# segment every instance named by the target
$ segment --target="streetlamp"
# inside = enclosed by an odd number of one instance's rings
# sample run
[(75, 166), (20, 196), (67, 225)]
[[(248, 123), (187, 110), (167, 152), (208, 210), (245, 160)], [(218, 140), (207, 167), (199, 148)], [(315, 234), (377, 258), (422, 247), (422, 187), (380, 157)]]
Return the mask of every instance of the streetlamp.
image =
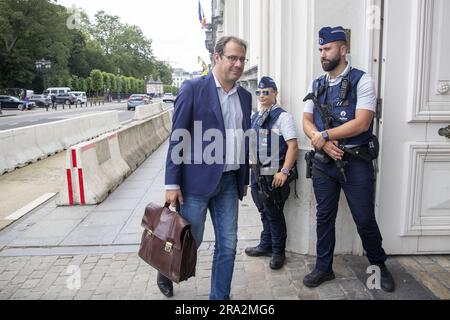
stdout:
[(48, 89), (47, 88), (46, 79), (46, 72), (51, 69), (52, 63), (51, 65), (51, 61), (47, 60), (46, 61), (43, 57), (41, 60), (37, 60), (35, 63), (35, 66), (38, 71), (42, 72), (43, 82), (44, 90)]
[(144, 76), (144, 93), (148, 94), (146, 93), (148, 93), (147, 90), (148, 76)]
[(121, 80), (120, 76), (121, 72), (120, 68), (117, 69), (118, 77), (117, 85), (118, 91), (118, 103), (122, 102), (121, 101), (120, 93), (121, 89)]

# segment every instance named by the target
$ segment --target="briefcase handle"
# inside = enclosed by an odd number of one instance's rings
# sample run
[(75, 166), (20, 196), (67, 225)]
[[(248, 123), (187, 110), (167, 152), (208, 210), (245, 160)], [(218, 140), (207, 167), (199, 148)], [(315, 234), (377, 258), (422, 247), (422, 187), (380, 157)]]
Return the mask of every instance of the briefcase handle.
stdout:
[[(176, 212), (180, 213), (181, 209), (180, 203), (177, 200), (176, 209), (175, 207)], [(164, 206), (166, 208), (170, 210), (170, 208), (171, 204), (167, 202), (166, 202)]]

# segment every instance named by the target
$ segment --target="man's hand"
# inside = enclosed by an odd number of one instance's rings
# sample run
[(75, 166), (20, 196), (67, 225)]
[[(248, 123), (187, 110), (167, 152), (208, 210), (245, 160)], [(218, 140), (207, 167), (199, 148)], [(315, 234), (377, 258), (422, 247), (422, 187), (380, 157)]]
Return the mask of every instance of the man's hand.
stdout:
[(280, 188), (280, 187), (284, 186), (284, 185), (289, 177), (287, 175), (280, 172), (276, 174), (275, 173), (274, 178), (272, 183), (272, 187), (276, 188)]
[(311, 140), (314, 147), (318, 151), (323, 149), (327, 141), (324, 139), (321, 132), (314, 131), (312, 134)]
[(184, 204), (184, 200), (182, 195), (181, 190), (167, 190), (165, 196), (167, 204), (168, 202), (174, 208), (178, 207), (177, 206), (177, 202), (181, 204), (179, 205), (183, 205)]
[(342, 159), (344, 155), (344, 151), (343, 151), (337, 147), (338, 143), (337, 141), (329, 141), (324, 145), (323, 150), (324, 151), (334, 160), (342, 160)]

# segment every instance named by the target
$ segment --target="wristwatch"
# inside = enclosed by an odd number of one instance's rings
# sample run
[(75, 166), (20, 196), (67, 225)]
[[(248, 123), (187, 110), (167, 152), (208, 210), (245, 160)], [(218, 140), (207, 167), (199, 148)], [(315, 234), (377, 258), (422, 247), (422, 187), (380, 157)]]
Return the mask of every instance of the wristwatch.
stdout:
[(282, 168), (280, 172), (288, 176), (290, 175), (290, 170), (289, 170), (286, 168)]
[(328, 131), (324, 130), (326, 131), (323, 131), (321, 132), (322, 136), (325, 141), (329, 141), (329, 136)]

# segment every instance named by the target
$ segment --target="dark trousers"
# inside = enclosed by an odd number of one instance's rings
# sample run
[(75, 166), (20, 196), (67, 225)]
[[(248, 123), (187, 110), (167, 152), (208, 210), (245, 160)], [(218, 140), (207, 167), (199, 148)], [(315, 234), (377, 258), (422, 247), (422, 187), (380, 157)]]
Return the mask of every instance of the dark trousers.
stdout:
[(375, 218), (374, 209), (374, 173), (372, 164), (367, 163), (359, 160), (349, 160), (346, 169), (347, 182), (344, 181), (343, 177), (334, 164), (325, 165), (315, 162), (314, 167), (328, 177), (320, 175), (314, 175), (313, 180), (314, 191), (317, 203), (317, 254), (316, 269), (321, 271), (328, 272), (332, 271), (333, 256), (335, 247), (335, 223), (337, 214), (341, 188), (343, 189), (364, 248), (367, 254), (368, 259), (371, 264), (380, 263), (386, 261), (386, 254), (382, 247), (382, 238)]
[(264, 194), (259, 189), (255, 184), (251, 186), (251, 192), (253, 200), (260, 213), (263, 226), (263, 229), (261, 233), (260, 247), (267, 250), (271, 250), (273, 254), (277, 254), (284, 255), (285, 251), (287, 234), (285, 217), (283, 212), (284, 202), (282, 206), (277, 206), (273, 198), (266, 198)]

